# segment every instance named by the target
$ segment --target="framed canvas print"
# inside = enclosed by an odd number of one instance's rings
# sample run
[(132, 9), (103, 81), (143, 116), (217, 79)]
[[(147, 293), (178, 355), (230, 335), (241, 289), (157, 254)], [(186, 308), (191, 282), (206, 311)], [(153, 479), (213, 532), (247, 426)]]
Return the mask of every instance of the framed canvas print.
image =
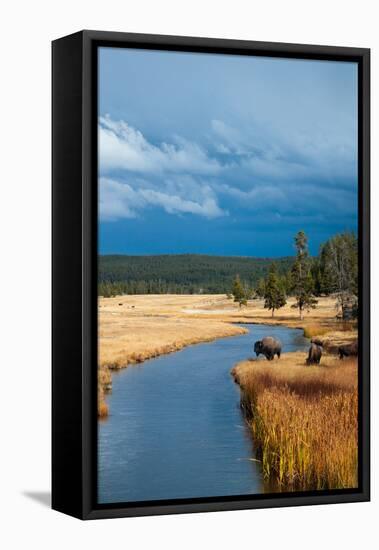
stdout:
[(85, 31), (53, 41), (53, 483), (53, 508), (82, 519), (364, 501), (369, 499), (369, 58), (367, 49)]

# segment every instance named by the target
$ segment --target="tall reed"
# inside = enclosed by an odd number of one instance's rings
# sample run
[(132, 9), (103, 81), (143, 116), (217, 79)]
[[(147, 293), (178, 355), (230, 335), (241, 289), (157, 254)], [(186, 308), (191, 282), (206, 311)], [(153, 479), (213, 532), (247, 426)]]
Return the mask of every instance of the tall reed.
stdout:
[(111, 390), (112, 384), (111, 371), (106, 367), (100, 367), (98, 370), (98, 380), (97, 378), (98, 386), (98, 394), (97, 403), (98, 413), (98, 417), (105, 417), (108, 415), (109, 411), (108, 405), (105, 401), (105, 393)]
[(279, 365), (274, 367), (264, 363), (255, 365), (245, 378), (242, 390), (242, 403), (251, 428), (256, 447), (257, 457), (261, 462), (265, 480), (278, 490), (304, 490), (352, 488), (357, 486), (357, 415), (358, 407), (356, 362), (352, 360), (341, 362), (335, 361), (330, 367), (305, 367), (299, 366), (282, 370)]

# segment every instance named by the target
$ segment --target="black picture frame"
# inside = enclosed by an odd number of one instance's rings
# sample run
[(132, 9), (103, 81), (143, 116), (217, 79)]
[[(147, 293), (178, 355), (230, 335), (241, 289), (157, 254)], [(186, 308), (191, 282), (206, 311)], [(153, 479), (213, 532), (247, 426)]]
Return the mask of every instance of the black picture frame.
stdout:
[[(88, 519), (291, 506), (368, 501), (370, 497), (370, 50), (361, 48), (293, 44), (93, 31), (85, 30), (52, 42), (52, 149), (53, 211), (52, 372), (52, 508), (81, 519)], [(194, 499), (124, 504), (98, 505), (96, 497), (97, 469), (97, 411), (97, 143), (97, 49), (100, 45), (135, 48), (325, 60), (354, 61), (358, 63), (359, 99), (358, 133), (359, 137), (359, 253), (360, 257), (359, 288), (360, 311), (359, 324), (360, 341), (359, 350), (359, 488), (333, 491), (266, 494), (231, 497)]]

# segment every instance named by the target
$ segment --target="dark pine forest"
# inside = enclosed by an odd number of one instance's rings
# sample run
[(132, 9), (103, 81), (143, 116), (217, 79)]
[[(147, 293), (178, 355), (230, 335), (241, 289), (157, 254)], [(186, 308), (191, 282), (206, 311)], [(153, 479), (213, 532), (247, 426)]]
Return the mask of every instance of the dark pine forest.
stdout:
[[(237, 273), (246, 284), (252, 287), (256, 287), (260, 279), (265, 278), (272, 262), (271, 258), (230, 257), (186, 254), (179, 255), (130, 256), (124, 255), (104, 255), (99, 257), (99, 295), (108, 296), (119, 294), (133, 294), (190, 293), (194, 294), (203, 293), (225, 293), (229, 292)], [(292, 257), (275, 258), (279, 274), (284, 276), (294, 261)]]

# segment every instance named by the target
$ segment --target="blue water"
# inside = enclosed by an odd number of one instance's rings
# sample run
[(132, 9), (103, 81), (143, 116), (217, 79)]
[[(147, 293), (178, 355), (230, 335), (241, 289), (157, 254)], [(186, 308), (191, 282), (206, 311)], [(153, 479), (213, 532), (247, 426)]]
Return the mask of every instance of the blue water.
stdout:
[(213, 342), (194, 345), (175, 353), (159, 357), (114, 373), (112, 393), (107, 396), (111, 416), (99, 422), (98, 471), (99, 503), (129, 502), (151, 500), (256, 494), (264, 491), (259, 463), (253, 461), (254, 452), (250, 435), (242, 417), (239, 405), (240, 393), (230, 374), (231, 368), (238, 362), (254, 355), (253, 343), (265, 336), (274, 336), (282, 341), (284, 352), (308, 349), (308, 341), (301, 330), (278, 326), (256, 325), (242, 325), (250, 331), (245, 335), (220, 339)]

